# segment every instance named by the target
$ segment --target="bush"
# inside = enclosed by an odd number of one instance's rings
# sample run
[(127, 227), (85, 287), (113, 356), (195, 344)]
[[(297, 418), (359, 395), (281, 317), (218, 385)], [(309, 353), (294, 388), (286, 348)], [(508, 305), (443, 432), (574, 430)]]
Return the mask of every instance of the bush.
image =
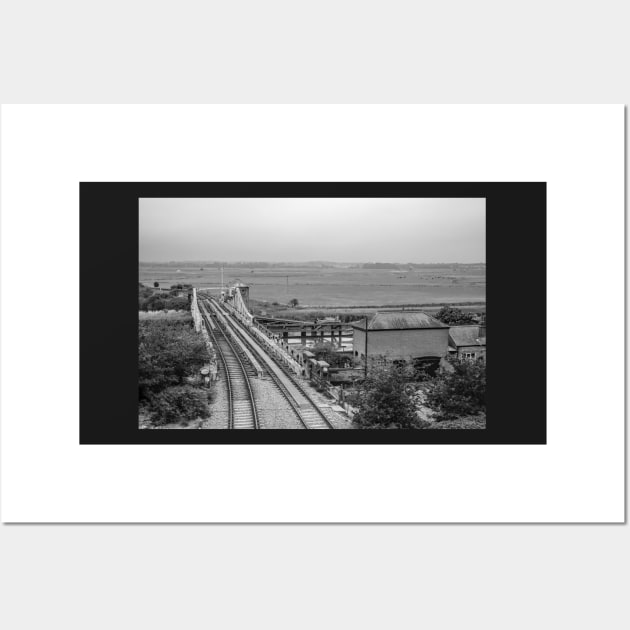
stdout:
[(143, 320), (139, 322), (139, 363), (138, 367), (139, 395), (141, 401), (149, 398), (167, 387), (183, 384), (186, 377), (196, 373), (209, 359), (203, 338), (195, 333), (189, 321), (161, 319), (159, 320)]
[(176, 297), (150, 290), (151, 294), (147, 296), (146, 293), (140, 293), (139, 298), (139, 310), (144, 311), (175, 310), (190, 310), (190, 303), (186, 297)]
[(167, 388), (151, 398), (147, 407), (150, 419), (154, 426), (158, 426), (179, 421), (188, 421), (196, 419), (209, 417), (208, 396), (207, 390), (189, 385), (182, 385)]
[(426, 405), (436, 412), (436, 420), (449, 420), (460, 417), (485, 413), (486, 407), (485, 397), (486, 389), (486, 369), (485, 362), (481, 360), (475, 362), (454, 360), (450, 362), (451, 369), (442, 371), (429, 385), (426, 394)]
[(462, 325), (475, 323), (475, 317), (470, 313), (465, 313), (459, 308), (444, 306), (436, 313), (435, 318), (448, 325)]
[(361, 429), (396, 429), (423, 428), (424, 423), (419, 419), (416, 409), (416, 387), (409, 382), (409, 372), (407, 366), (388, 365), (379, 367), (372, 367), (358, 393), (358, 410), (352, 421)]
[(189, 300), (185, 297), (172, 297), (164, 300), (165, 306), (168, 310), (189, 310)]
[[(147, 422), (157, 427), (170, 423), (209, 417), (210, 390), (203, 385), (199, 370), (210, 360), (203, 337), (194, 331), (190, 314), (159, 316), (154, 315), (143, 317), (139, 320), (138, 337), (138, 373), (140, 426)], [(143, 297), (143, 290), (139, 297), (141, 309), (155, 311), (160, 307), (180, 308), (189, 301), (185, 298), (163, 297), (149, 289), (151, 295)]]

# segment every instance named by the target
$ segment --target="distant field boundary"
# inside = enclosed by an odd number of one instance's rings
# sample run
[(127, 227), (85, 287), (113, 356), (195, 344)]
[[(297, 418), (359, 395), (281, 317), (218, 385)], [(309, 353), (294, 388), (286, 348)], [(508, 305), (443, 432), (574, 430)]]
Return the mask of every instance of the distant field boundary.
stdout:
[(444, 306), (450, 306), (481, 307), (485, 308), (487, 302), (433, 302), (429, 303), (404, 304), (368, 305), (350, 305), (352, 306), (336, 305), (335, 306), (327, 305), (317, 306), (319, 305), (298, 306), (295, 310), (299, 311), (320, 310), (349, 310), (384, 309), (397, 310), (403, 308), (440, 308)]
[(139, 320), (163, 320), (186, 319), (190, 319), (192, 322), (192, 316), (190, 311), (182, 310), (172, 310), (172, 309), (165, 312), (163, 310), (145, 311), (139, 311)]

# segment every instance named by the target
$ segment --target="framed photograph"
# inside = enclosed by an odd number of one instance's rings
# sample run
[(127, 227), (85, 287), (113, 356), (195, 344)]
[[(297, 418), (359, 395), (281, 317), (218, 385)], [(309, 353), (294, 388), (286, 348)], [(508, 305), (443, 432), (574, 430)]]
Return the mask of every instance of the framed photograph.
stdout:
[(309, 523), (564, 523), (624, 522), (624, 353), (615, 349), (624, 332), (624, 107), (613, 106), (14, 106), (1, 108), (3, 363), (1, 475), (4, 522)]
[[(82, 350), (81, 443), (256, 443), (365, 444), (408, 443), (513, 444), (546, 443), (545, 318), (535, 318), (525, 332), (537, 344), (514, 361), (511, 343), (490, 344), (496, 363), (487, 357), (487, 307), (502, 339), (510, 339), (513, 313), (523, 311), (522, 286), (533, 286), (530, 296), (544, 313), (546, 193), (545, 183), (391, 183), (160, 183), (81, 183)], [(117, 279), (118, 307), (115, 312), (99, 309), (94, 286), (106, 286), (113, 273)], [(525, 378), (530, 384), (527, 402), (514, 411), (511, 404)], [(118, 397), (95, 404), (104, 380), (114, 385)], [(118, 255), (105, 266), (110, 237), (119, 243)], [(505, 237), (507, 227), (514, 229), (514, 212), (519, 212), (518, 240)], [(511, 414), (511, 424), (499, 420)]]

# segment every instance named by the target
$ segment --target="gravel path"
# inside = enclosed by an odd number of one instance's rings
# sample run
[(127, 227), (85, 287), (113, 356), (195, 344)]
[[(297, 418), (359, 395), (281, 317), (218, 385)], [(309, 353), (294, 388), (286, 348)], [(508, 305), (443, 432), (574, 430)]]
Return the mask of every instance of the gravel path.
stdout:
[(228, 409), (228, 398), (226, 385), (222, 368), (219, 373), (220, 375), (219, 380), (214, 383), (214, 398), (210, 406), (210, 417), (203, 422), (199, 429), (228, 429), (228, 422), (229, 418)]

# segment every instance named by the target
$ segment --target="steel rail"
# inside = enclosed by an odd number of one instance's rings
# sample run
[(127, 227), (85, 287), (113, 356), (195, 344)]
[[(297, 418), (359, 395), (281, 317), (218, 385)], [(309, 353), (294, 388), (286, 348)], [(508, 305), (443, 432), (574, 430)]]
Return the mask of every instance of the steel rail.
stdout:
[[(315, 411), (318, 417), (323, 421), (327, 428), (334, 429), (334, 426), (307, 392), (291, 372), (275, 357), (265, 352), (265, 356), (272, 360), (311, 406), (311, 409)], [(304, 427), (308, 429), (313, 429), (308, 425), (308, 421), (299, 405), (299, 403), (273, 371), (267, 369), (266, 371), (282, 394), (287, 400)], [(265, 359), (261, 355), (260, 350), (252, 344), (238, 328), (233, 321), (227, 319), (231, 314), (212, 298), (210, 298), (210, 302), (214, 303), (215, 307), (219, 309), (231, 326), (234, 332), (253, 354), (259, 358), (264, 365)]]
[(215, 332), (210, 324), (209, 317), (205, 307), (202, 303), (199, 309), (215, 347), (223, 365), (226, 376), (226, 381), (228, 392), (229, 407), (228, 424), (228, 429), (234, 429), (235, 409), (234, 389), (232, 381), (243, 381), (248, 395), (248, 402), (251, 412), (253, 429), (258, 429), (260, 428), (257, 408), (254, 395), (246, 369), (240, 356), (234, 345), (229, 338), (217, 323), (217, 330), (221, 331), (222, 338), (230, 349), (240, 369), (240, 375), (230, 371), (227, 360)]

